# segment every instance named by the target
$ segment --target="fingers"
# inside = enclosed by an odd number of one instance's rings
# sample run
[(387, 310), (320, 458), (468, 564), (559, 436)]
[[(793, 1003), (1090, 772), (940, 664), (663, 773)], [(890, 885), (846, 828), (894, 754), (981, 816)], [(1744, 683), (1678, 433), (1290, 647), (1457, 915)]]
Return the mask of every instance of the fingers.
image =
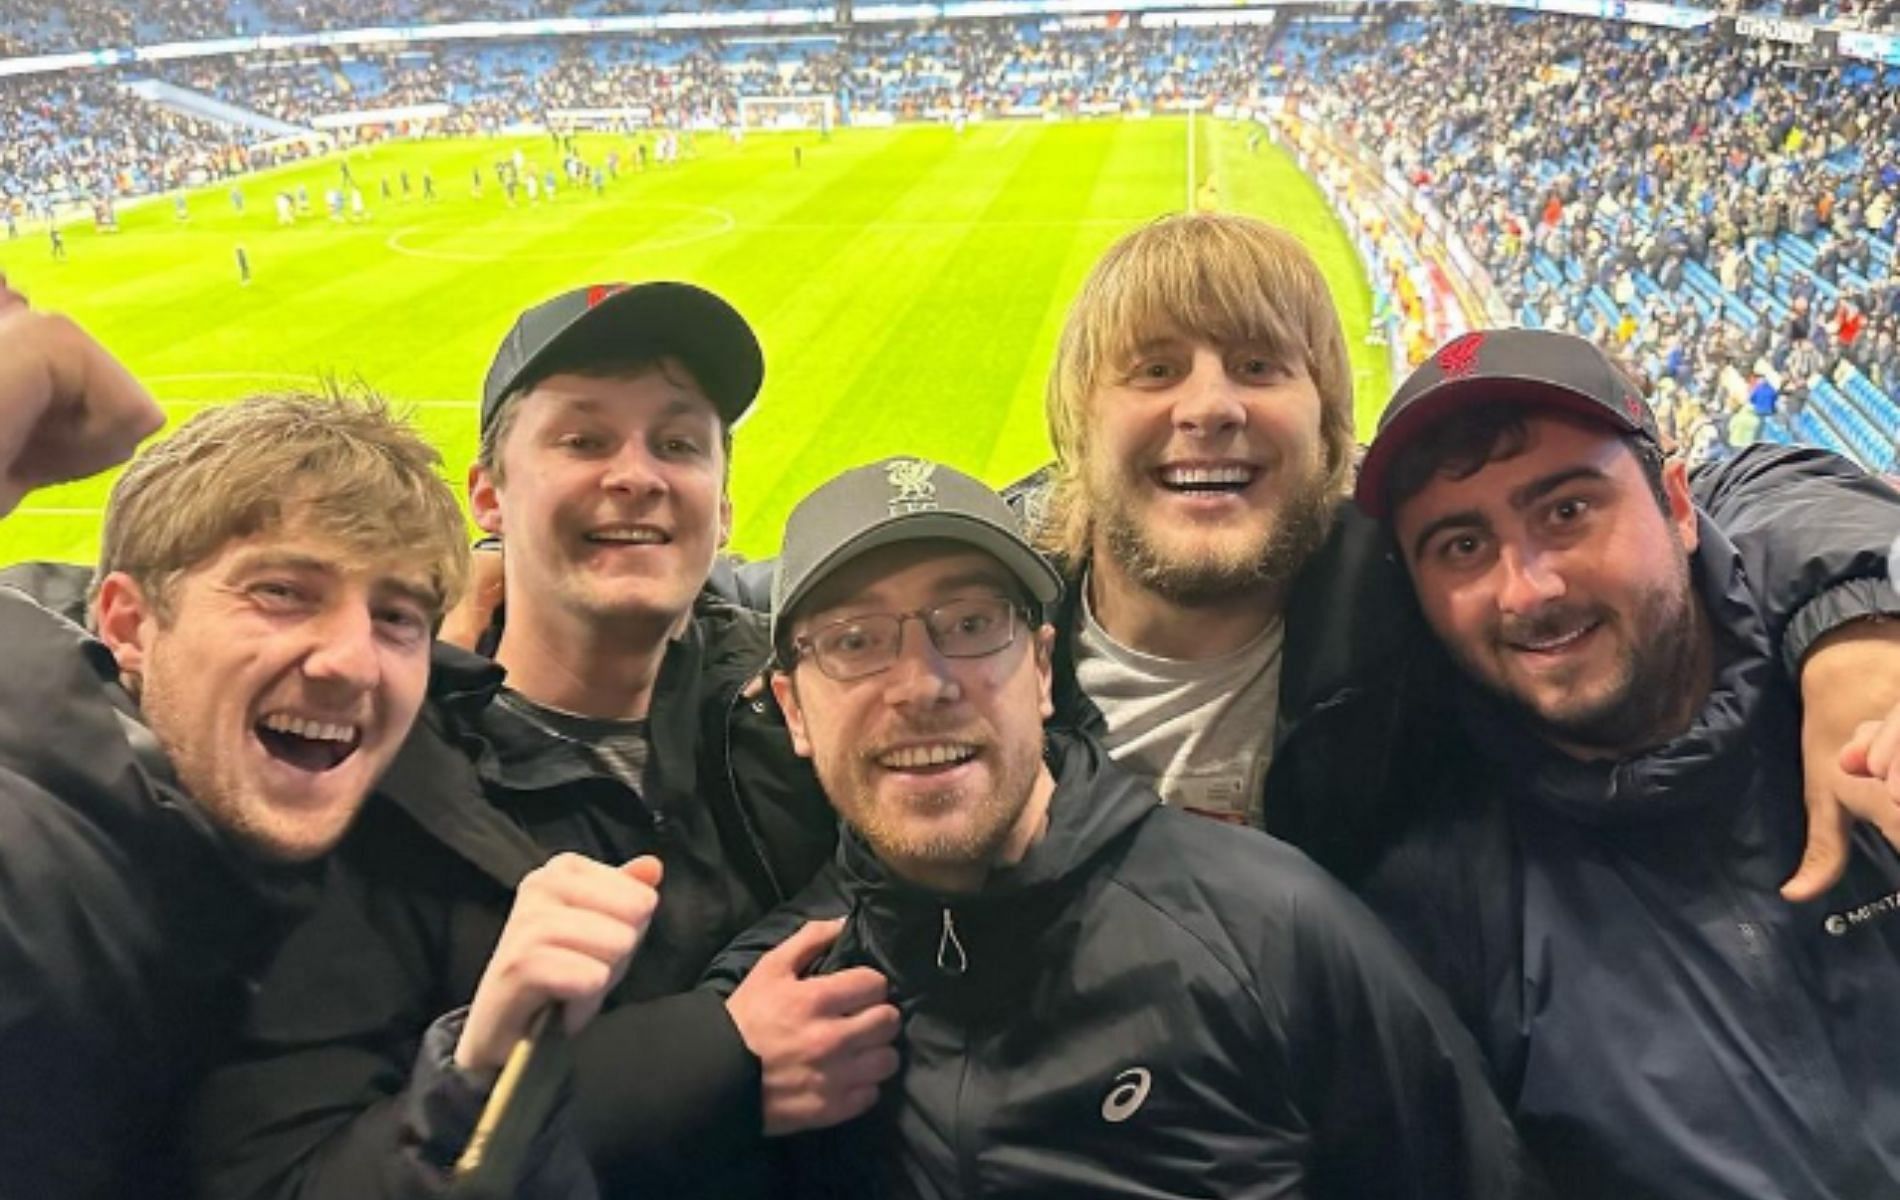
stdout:
[(803, 975), (835, 941), (844, 928), (844, 918), (823, 921), (808, 921), (791, 936), (760, 958), (748, 977), (793, 978)]
[(1799, 904), (1816, 899), (1834, 885), (1845, 872), (1849, 818), (1831, 792), (1810, 791), (1807, 796), (1808, 832), (1802, 860), (1796, 872), (1780, 888), (1783, 898)]
[(523, 878), (495, 951), (479, 983), (454, 1056), (464, 1070), (498, 1070), (535, 1015), (551, 1003), (562, 1003), (568, 1030), (575, 1033), (594, 1016), (643, 939), (659, 902), (657, 887), (663, 873), (658, 859), (646, 855), (616, 867), (572, 854), (562, 854)]
[(1885, 780), (1888, 794), (1896, 803), (1900, 803), (1900, 708), (1882, 722), (1870, 723), (1874, 727), (1869, 739), (1865, 757), (1865, 774), (1877, 780)]
[[(630, 924), (643, 924), (650, 918), (658, 900), (656, 889), (660, 869), (658, 860), (646, 855), (618, 868), (572, 853), (558, 855), (524, 878), (517, 891), (516, 911), (522, 911), (525, 902), (531, 909), (545, 903), (559, 908), (597, 912)], [(634, 871), (653, 873), (655, 883), (646, 883)]]
[(661, 860), (654, 856), (648, 855), (635, 858), (622, 866), (621, 870), (629, 877), (649, 888), (657, 889), (661, 884), (664, 872)]
[(838, 1054), (857, 1055), (882, 1049), (889, 1049), (899, 1030), (901, 1022), (899, 1011), (895, 1006), (887, 1003), (880, 1003), (843, 1017), (833, 1028)]

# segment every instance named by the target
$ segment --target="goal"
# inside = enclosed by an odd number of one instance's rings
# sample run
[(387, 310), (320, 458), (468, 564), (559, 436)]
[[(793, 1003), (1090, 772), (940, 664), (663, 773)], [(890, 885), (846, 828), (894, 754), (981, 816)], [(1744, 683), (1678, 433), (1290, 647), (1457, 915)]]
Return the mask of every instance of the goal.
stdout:
[(741, 127), (750, 130), (829, 130), (837, 124), (837, 104), (832, 96), (820, 94), (782, 96), (743, 96), (738, 100)]

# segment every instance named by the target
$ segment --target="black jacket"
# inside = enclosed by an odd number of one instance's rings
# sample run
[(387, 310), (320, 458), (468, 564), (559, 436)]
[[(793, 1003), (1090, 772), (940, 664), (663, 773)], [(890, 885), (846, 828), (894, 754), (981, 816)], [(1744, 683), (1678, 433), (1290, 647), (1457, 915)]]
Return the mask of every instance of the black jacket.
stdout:
[[(1265, 829), (1297, 846), (1352, 884), (1412, 817), (1403, 786), (1416, 761), (1447, 753), (1458, 732), (1444, 726), (1442, 656), (1416, 605), (1410, 582), (1383, 527), (1342, 502), (1327, 540), (1297, 575), (1288, 597), (1274, 756), (1264, 784)], [(1900, 613), (1900, 594), (1885, 581), (1887, 549), (1900, 522), (1900, 493), (1839, 456), (1807, 448), (1760, 445), (1692, 475), (1697, 502), (1734, 543), (1751, 578), (1759, 581), (1763, 624), (1790, 679), (1816, 638), (1842, 622), (1873, 613)], [(1056, 723), (1100, 733), (1103, 716), (1076, 684), (1072, 636), (1081, 623), (1078, 565), (1068, 565), (1069, 586), (1053, 619), (1058, 632), (1055, 666)], [(1041, 480), (1035, 476), (1010, 491), (1018, 509), (1034, 506)]]
[(685, 635), (668, 647), (650, 710), (651, 758), (640, 797), (566, 754), (520, 756), (491, 737), (490, 713), (502, 672), (488, 660), (439, 646), (425, 716), (339, 855), (341, 883), (278, 957), (260, 994), (242, 1054), (212, 1077), (199, 1106), (197, 1152), (209, 1197), (376, 1197), (393, 1132), (395, 1103), (425, 1025), (470, 999), (499, 937), (518, 881), (558, 850), (583, 847), (537, 843), (523, 827), (612, 822), (627, 853), (656, 852), (668, 868), (660, 906), (636, 961), (602, 1013), (575, 1042), (577, 1118), (606, 1195), (740, 1194), (757, 1184), (755, 1151), (761, 1122), (759, 1069), (716, 996), (686, 991), (725, 942), (804, 883), (830, 854), (834, 817), (770, 701), (742, 699), (740, 690), (768, 658), (763, 617), (705, 598)]
[(185, 1195), (178, 1122), (187, 1091), (238, 1024), (247, 976), (261, 966), (310, 881), (306, 870), (264, 868), (245, 857), (178, 787), (170, 765), (123, 689), (111, 653), (77, 626), (8, 587), (0, 587), (0, 1195), (9, 1198), (165, 1197)]
[(853, 834), (843, 838), (836, 859), (795, 902), (740, 939), (715, 965), (709, 980), (728, 993), (763, 952), (806, 920), (848, 914), (847, 927), (818, 970), (868, 965), (886, 974), (903, 1017), (903, 1066), (871, 1114), (843, 1126), (786, 1140), (786, 1191), (810, 1197), (1193, 1197), (1485, 1198), (1534, 1194), (1517, 1141), (1491, 1093), (1469, 1038), (1370, 914), (1300, 854), (1254, 831), (1236, 831), (1159, 806), (1154, 792), (1113, 766), (1091, 738), (1053, 733), (1047, 747), (1058, 781), (1046, 834), (1019, 864), (996, 871), (979, 896), (944, 898), (894, 880)]
[(1563, 1195), (1581, 1200), (1720, 1200), (1740, 1196), (1841, 1200), (1900, 1195), (1900, 1055), (1891, 1003), (1900, 986), (1900, 856), (1869, 829), (1856, 832), (1846, 877), (1821, 900), (1793, 906), (1777, 890), (1799, 861), (1803, 839), (1799, 700), (1771, 651), (1756, 592), (1731, 545), (1704, 520), (1694, 579), (1719, 643), (1714, 687), (1699, 716), (1681, 737), (1624, 762), (1583, 764), (1549, 748), (1502, 704), (1448, 675), (1442, 695), (1463, 737), (1458, 754), (1417, 759), (1404, 787), (1423, 816), (1365, 876), (1361, 891), (1444, 990), (1486, 1051), (1519, 1128)]

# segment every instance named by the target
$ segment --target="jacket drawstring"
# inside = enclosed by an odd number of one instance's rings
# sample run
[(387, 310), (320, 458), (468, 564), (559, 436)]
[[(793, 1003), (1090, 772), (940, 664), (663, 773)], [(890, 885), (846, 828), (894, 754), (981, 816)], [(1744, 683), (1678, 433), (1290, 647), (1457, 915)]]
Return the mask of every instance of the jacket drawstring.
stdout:
[(946, 907), (943, 911), (942, 928), (936, 963), (940, 970), (951, 976), (960, 977), (967, 971), (969, 963), (967, 954), (957, 934), (951, 910)]

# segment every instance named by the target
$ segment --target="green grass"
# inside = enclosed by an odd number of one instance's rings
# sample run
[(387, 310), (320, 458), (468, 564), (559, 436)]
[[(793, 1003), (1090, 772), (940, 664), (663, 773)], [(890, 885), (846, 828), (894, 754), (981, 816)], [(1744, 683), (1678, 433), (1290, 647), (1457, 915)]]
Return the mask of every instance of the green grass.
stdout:
[[(53, 262), (43, 233), (0, 242), (0, 269), (38, 305), (78, 317), (155, 389), (175, 421), (203, 405), (327, 375), (359, 379), (408, 404), (459, 482), (476, 446), (475, 400), (491, 353), (519, 310), (567, 286), (614, 279), (684, 278), (730, 298), (758, 329), (769, 364), (761, 401), (737, 433), (732, 482), (740, 553), (770, 555), (789, 507), (835, 471), (895, 452), (938, 457), (1000, 485), (1031, 471), (1049, 455), (1041, 408), (1043, 380), (1065, 309), (1090, 265), (1118, 235), (1186, 202), (1186, 126), (1182, 120), (1018, 124), (839, 132), (827, 143), (808, 135), (699, 136), (694, 156), (673, 167), (624, 174), (605, 191), (564, 190), (553, 204), (507, 208), (488, 168), (519, 145), (531, 159), (552, 160), (546, 138), (391, 144), (351, 156), (372, 214), (365, 224), (335, 223), (322, 214), (322, 192), (339, 178), (334, 159), (243, 179), (244, 212), (237, 213), (223, 185), (191, 194), (189, 222), (177, 222), (168, 198), (121, 214), (122, 233), (67, 230), (68, 260)], [(1205, 119), (1197, 123), (1197, 177), (1212, 180), (1222, 207), (1261, 215), (1295, 230), (1324, 264), (1354, 347), (1362, 429), (1386, 393), (1385, 365), (1359, 343), (1370, 312), (1367, 288), (1351, 248), (1316, 188), (1271, 145), (1249, 152), (1245, 127)], [(108, 479), (40, 491), (0, 526), (0, 560), (93, 558)], [(286, 229), (276, 223), (274, 193), (307, 183), (317, 213)], [(382, 203), (377, 181), (408, 169), (417, 194)], [(240, 288), (233, 253), (244, 245), (255, 281)], [(592, 161), (631, 140), (582, 140)], [(440, 200), (420, 201), (420, 173), (433, 171)], [(488, 186), (480, 200), (471, 196), (470, 169), (480, 163)]]

